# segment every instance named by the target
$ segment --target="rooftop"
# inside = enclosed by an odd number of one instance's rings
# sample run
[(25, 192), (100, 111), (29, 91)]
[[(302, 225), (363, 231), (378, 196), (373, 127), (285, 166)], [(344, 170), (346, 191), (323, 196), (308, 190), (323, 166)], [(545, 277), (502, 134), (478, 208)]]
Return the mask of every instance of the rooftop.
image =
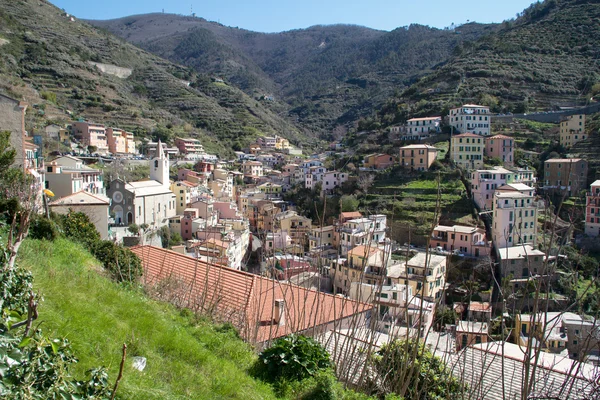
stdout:
[(480, 137), (482, 136), (469, 132), (467, 132), (462, 134), (452, 136), (452, 138), (472, 137), (482, 138)]
[(419, 121), (436, 120), (441, 119), (441, 117), (439, 116), (433, 116), (435, 117), (430, 117), (416, 118), (412, 118), (407, 121), (408, 122), (415, 121)]
[(582, 161), (582, 159), (578, 158), (558, 158), (554, 159), (549, 159), (544, 162), (548, 163), (569, 163)]
[(80, 191), (61, 198), (48, 205), (51, 206), (80, 205), (109, 205), (110, 203), (109, 199), (105, 197), (97, 195), (94, 195), (84, 191)]
[(528, 256), (545, 256), (545, 253), (539, 250), (535, 249), (529, 244), (520, 245), (511, 247), (499, 248), (498, 253), (501, 260), (516, 259), (524, 259)]
[[(429, 268), (433, 268), (443, 263), (447, 260), (446, 256), (436, 255), (424, 253), (419, 253), (405, 263), (407, 265), (413, 267), (419, 267), (423, 268), (427, 267)], [(426, 260), (429, 262), (426, 265)]]
[(451, 226), (437, 225), (434, 230), (437, 231), (447, 232), (470, 233), (474, 233), (481, 229), (476, 227), (463, 226), (457, 225)]
[(460, 320), (457, 325), (457, 332), (477, 333), (484, 334), (488, 334), (488, 323), (475, 322), (465, 321)]
[(404, 146), (400, 148), (400, 150), (405, 149), (426, 149), (431, 150), (438, 151), (440, 150), (435, 147), (430, 145), (422, 144), (413, 144), (405, 146)]
[[(316, 291), (217, 265), (210, 264), (169, 250), (146, 245), (132, 248), (142, 261), (144, 273), (142, 280), (145, 285), (151, 288), (160, 286), (166, 280), (177, 282), (173, 289), (184, 294), (181, 298), (186, 300), (180, 306), (193, 308), (205, 312), (209, 311), (221, 320), (230, 322), (239, 329), (242, 337), (251, 342), (262, 342), (297, 332), (301, 332), (313, 329), (318, 334), (318, 328), (368, 310), (372, 306), (345, 298)], [(284, 300), (285, 324), (275, 323), (275, 300)]]

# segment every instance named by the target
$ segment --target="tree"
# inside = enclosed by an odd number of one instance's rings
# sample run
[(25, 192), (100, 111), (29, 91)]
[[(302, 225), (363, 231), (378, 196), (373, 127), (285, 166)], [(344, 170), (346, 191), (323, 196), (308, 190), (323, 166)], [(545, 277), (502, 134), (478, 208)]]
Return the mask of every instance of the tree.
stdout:
[(407, 400), (444, 399), (458, 399), (463, 397), (464, 387), (458, 379), (453, 376), (441, 359), (435, 356), (417, 339), (397, 339), (384, 345), (373, 356), (371, 362), (377, 374), (373, 383), (380, 395), (385, 396), (391, 394), (396, 394)]
[(358, 208), (359, 204), (359, 200), (353, 195), (345, 195), (341, 197), (341, 211), (344, 212), (349, 212), (356, 211)]
[(374, 180), (374, 175), (368, 174), (361, 174), (359, 177), (358, 182), (358, 186), (364, 193), (368, 193), (368, 191), (372, 185)]
[(139, 235), (140, 229), (140, 228), (137, 224), (133, 223), (129, 225), (127, 229), (131, 234), (136, 236)]
[(96, 153), (96, 152), (98, 149), (96, 146), (90, 145), (87, 148), (88, 152), (91, 154)]
[(10, 139), (10, 131), (2, 131), (0, 134), (0, 174), (4, 174), (14, 162), (16, 154), (16, 150), (11, 148)]

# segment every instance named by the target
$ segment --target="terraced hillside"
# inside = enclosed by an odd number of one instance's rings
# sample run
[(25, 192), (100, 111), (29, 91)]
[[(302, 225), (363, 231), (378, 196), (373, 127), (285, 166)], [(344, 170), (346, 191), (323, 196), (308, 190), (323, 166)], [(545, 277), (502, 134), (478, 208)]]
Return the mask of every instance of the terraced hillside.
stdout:
[[(410, 173), (400, 167), (390, 173), (388, 177), (376, 181), (366, 197), (364, 205), (366, 209), (386, 214), (390, 218), (391, 234), (394, 239), (400, 243), (409, 242), (421, 245), (425, 244), (426, 237), (431, 230), (434, 219), (444, 224), (457, 224), (476, 225), (477, 221), (473, 217), (473, 208), (472, 203), (467, 197), (464, 185), (461, 181), (457, 170), (452, 171), (443, 169), (438, 172)], [(440, 181), (439, 194), (439, 210), (436, 215), (436, 208), (438, 204), (438, 176)]]
[(441, 106), (448, 103), (475, 101), (486, 103), (499, 112), (504, 111), (526, 112), (530, 109), (543, 108), (559, 104), (574, 103), (589, 94), (594, 83), (600, 81), (600, 3), (592, 0), (545, 0), (526, 9), (517, 20), (505, 22), (500, 31), (456, 48), (454, 56), (445, 64), (413, 86), (405, 94), (414, 101), (423, 100), (437, 103)]
[(215, 74), (237, 85), (252, 96), (271, 94), (275, 96), (275, 104), (286, 106), (291, 117), (307, 128), (328, 136), (335, 128), (348, 126), (380, 105), (397, 90), (401, 89), (429, 71), (436, 65), (446, 61), (456, 46), (466, 41), (474, 40), (496, 29), (497, 25), (469, 24), (462, 26), (462, 33), (416, 25), (398, 28), (390, 32), (379, 31), (359, 26), (343, 25), (318, 26), (285, 32), (268, 34), (228, 27), (199, 18), (162, 14), (146, 14), (105, 21), (90, 21), (141, 47), (170, 60), (193, 68), (197, 72)]
[(67, 121), (73, 118), (84, 118), (144, 133), (158, 124), (179, 127), (182, 134), (201, 137), (210, 151), (231, 152), (232, 148), (243, 146), (259, 135), (276, 133), (286, 136), (296, 143), (309, 140), (307, 132), (301, 132), (285, 119), (279, 116), (276, 107), (257, 102), (236, 87), (211, 81), (210, 76), (195, 73), (186, 68), (164, 60), (70, 16), (44, 0), (0, 0), (0, 91), (36, 105), (35, 117), (30, 122), (30, 129), (39, 128), (49, 120)]

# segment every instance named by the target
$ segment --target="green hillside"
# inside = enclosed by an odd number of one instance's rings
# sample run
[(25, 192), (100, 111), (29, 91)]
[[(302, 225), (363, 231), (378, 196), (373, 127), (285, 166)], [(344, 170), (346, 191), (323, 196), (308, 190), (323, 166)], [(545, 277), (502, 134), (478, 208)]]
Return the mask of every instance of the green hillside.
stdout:
[(327, 136), (336, 128), (347, 126), (380, 105), (390, 96), (450, 57), (453, 48), (465, 41), (474, 40), (497, 29), (497, 25), (467, 24), (460, 35), (450, 30), (413, 25), (386, 32), (353, 25), (314, 26), (309, 28), (269, 34), (228, 27), (199, 18), (162, 14), (146, 14), (105, 21), (89, 21), (94, 25), (102, 27), (129, 41), (171, 61), (191, 67), (199, 73), (216, 74), (237, 85), (253, 97), (268, 94), (276, 96), (273, 103), (286, 108), (289, 116), (308, 129)]
[(546, 0), (528, 7), (515, 21), (506, 21), (498, 32), (457, 47), (452, 58), (433, 73), (425, 77), (406, 91), (404, 96), (415, 102), (420, 101), (437, 103), (440, 109), (447, 105), (468, 102), (480, 102), (491, 106), (497, 112), (519, 112), (584, 101), (591, 91), (594, 83), (600, 81), (600, 3), (592, 0)]
[[(109, 34), (73, 18), (44, 0), (0, 0), (0, 91), (17, 98), (23, 98), (36, 108), (28, 113), (35, 116), (28, 128), (36, 130), (49, 121), (65, 122), (75, 118), (83, 118), (132, 130), (144, 135), (158, 124), (173, 128), (174, 133), (201, 137), (209, 151), (230, 152), (233, 147), (244, 146), (261, 134), (281, 134), (296, 143), (308, 140), (308, 134), (297, 129), (278, 113), (277, 107), (258, 102), (234, 86), (211, 81), (210, 75), (199, 74), (153, 55)], [(123, 68), (121, 77), (101, 71), (94, 63), (107, 64), (110, 73), (116, 67)]]
[[(108, 367), (111, 381), (117, 376), (123, 342), (128, 345), (128, 356), (117, 398), (130, 399), (269, 399), (276, 398), (270, 387), (250, 377), (247, 371), (256, 358), (255, 353), (230, 330), (196, 319), (165, 304), (149, 300), (138, 291), (119, 286), (103, 276), (98, 262), (79, 246), (65, 239), (59, 239), (54, 242), (29, 240), (20, 249), (20, 266), (30, 269), (34, 276), (34, 288), (43, 298), (37, 323), (41, 323), (45, 332), (54, 336), (68, 338), (79, 361), (75, 368), (75, 375), (83, 376), (86, 370), (102, 365)], [(132, 367), (133, 356), (147, 357), (147, 367), (141, 373)]]

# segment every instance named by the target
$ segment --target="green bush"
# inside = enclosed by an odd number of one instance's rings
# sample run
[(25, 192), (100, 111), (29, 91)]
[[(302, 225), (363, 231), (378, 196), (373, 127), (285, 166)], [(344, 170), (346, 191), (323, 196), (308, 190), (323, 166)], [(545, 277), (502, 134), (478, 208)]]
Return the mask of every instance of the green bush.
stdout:
[(260, 353), (257, 368), (258, 375), (268, 381), (275, 382), (281, 379), (295, 381), (300, 381), (309, 377), (315, 376), (319, 372), (328, 370), (332, 368), (329, 354), (322, 345), (315, 340), (302, 335), (291, 335), (275, 340), (271, 347)]
[(82, 243), (87, 249), (91, 249), (94, 243), (100, 240), (100, 235), (87, 215), (81, 212), (75, 212), (71, 210), (67, 215), (59, 215), (58, 218), (60, 225), (62, 226), (64, 235), (71, 240), (77, 242)]
[(119, 282), (134, 282), (142, 273), (141, 261), (135, 254), (128, 249), (113, 242), (108, 240), (98, 241), (92, 246), (91, 251), (94, 256), (102, 263), (105, 269), (109, 271), (113, 279)]
[(41, 216), (37, 216), (32, 219), (30, 224), (28, 236), (33, 239), (36, 239), (53, 241), (60, 236), (60, 227), (52, 220)]
[[(374, 391), (381, 396), (387, 396), (393, 394), (399, 395), (409, 399), (458, 399), (464, 396), (464, 388), (460, 381), (453, 376), (451, 372), (440, 358), (432, 354), (425, 346), (417, 340), (401, 340), (397, 339), (383, 346), (371, 359), (372, 364), (380, 379), (373, 382)], [(410, 376), (410, 381), (407, 386), (405, 379)]]

